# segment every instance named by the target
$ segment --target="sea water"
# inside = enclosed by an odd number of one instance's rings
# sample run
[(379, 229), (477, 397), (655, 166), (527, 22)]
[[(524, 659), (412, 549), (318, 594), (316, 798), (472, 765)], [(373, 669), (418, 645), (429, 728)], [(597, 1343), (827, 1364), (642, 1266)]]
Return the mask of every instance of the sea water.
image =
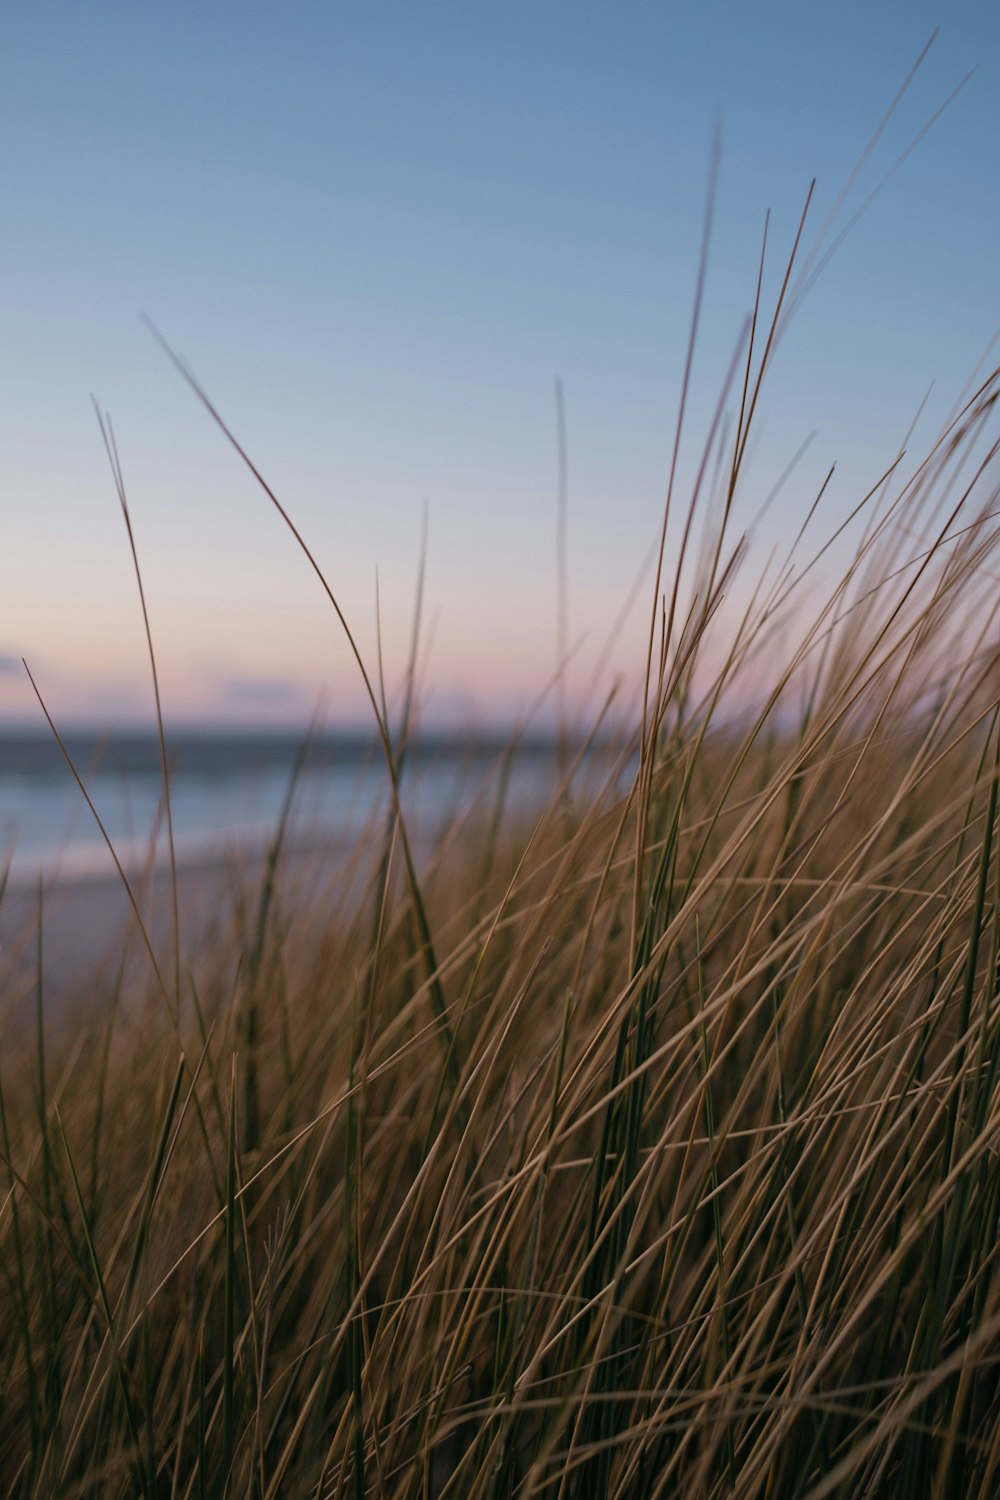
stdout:
[[(287, 803), (289, 837), (351, 844), (390, 808), (389, 778), (379, 744), (360, 734), (323, 735), (304, 745), (303, 736), (275, 733), (211, 733), (201, 731), (171, 735), (167, 742), (171, 812), (177, 861), (191, 861), (242, 846), (265, 845), (274, 835)], [(109, 875), (115, 867), (109, 843), (126, 869), (167, 860), (163, 773), (156, 733), (72, 734), (64, 737), (65, 754), (53, 737), (38, 733), (0, 732), (0, 870), (6, 865), (10, 890), (36, 883)], [(405, 761), (401, 781), (404, 812), (422, 834), (433, 838), (480, 799), (487, 808), (502, 794), (523, 809), (542, 804), (557, 785), (557, 757), (551, 740), (524, 740), (509, 754), (501, 740), (478, 737), (468, 740), (424, 738)]]

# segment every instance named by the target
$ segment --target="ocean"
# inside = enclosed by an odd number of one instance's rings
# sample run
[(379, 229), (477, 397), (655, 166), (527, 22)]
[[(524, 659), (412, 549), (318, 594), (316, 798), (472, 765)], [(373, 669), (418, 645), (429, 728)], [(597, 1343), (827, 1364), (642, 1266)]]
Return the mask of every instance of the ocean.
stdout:
[[(263, 845), (275, 831), (294, 778), (290, 820), (291, 834), (346, 843), (354, 842), (389, 806), (388, 777), (380, 749), (374, 739), (359, 733), (321, 734), (305, 745), (302, 734), (197, 731), (168, 735), (171, 804), (178, 861), (187, 862), (247, 845)], [(115, 868), (106, 843), (58, 743), (48, 733), (0, 732), (0, 868), (8, 867), (8, 888), (109, 874)], [(430, 837), (467, 809), (475, 797), (496, 798), (503, 784), (508, 803), (538, 807), (556, 786), (557, 758), (552, 738), (522, 739), (505, 764), (505, 740), (480, 737), (465, 740), (425, 735), (410, 751), (402, 774), (403, 802), (409, 824)], [(76, 732), (64, 735), (64, 745), (125, 868), (167, 859), (159, 744), (154, 733), (131, 732), (103, 735)]]

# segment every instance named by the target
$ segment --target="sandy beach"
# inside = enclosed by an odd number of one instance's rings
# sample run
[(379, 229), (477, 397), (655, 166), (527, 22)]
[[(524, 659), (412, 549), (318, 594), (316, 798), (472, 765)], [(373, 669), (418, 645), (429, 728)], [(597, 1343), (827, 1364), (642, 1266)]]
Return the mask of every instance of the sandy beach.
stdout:
[[(116, 870), (53, 874), (39, 886), (21, 882), (7, 889), (0, 904), (0, 1009), (9, 1020), (34, 1003), (39, 971), (39, 910), (41, 906), (43, 992), (47, 1017), (55, 1021), (67, 1002), (84, 1000), (89, 987), (99, 1000), (123, 963), (130, 981), (153, 967), (135, 907), (164, 973), (169, 968), (172, 945), (172, 898), (169, 866), (161, 863), (151, 870), (125, 869), (134, 902)], [(176, 869), (183, 962), (203, 951), (212, 934), (231, 930), (245, 912), (256, 911), (265, 873), (266, 845), (249, 842), (183, 859)], [(283, 903), (298, 911), (349, 865), (350, 847), (342, 842), (301, 840), (281, 854), (279, 874)]]

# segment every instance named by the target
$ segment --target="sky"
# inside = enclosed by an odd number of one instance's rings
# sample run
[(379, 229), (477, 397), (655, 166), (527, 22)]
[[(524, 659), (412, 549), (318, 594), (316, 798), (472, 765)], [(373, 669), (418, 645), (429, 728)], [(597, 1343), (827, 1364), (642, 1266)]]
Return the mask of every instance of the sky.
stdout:
[(919, 435), (931, 438), (1000, 323), (1000, 11), (992, 0), (861, 4), (548, 0), (193, 5), (47, 3), (7, 9), (0, 69), (0, 722), (42, 723), (22, 656), (58, 723), (108, 726), (148, 721), (152, 695), (128, 542), (90, 401), (93, 394), (115, 424), (170, 724), (300, 724), (321, 700), (329, 722), (362, 722), (366, 711), (359, 675), (329, 603), (279, 517), (147, 330), (144, 314), (187, 362), (302, 531), (373, 668), (379, 644), (390, 690), (405, 671), (426, 513), (423, 690), (427, 720), (496, 723), (523, 712), (549, 684), (557, 661), (557, 376), (567, 411), (569, 689), (575, 700), (640, 673), (653, 584), (640, 571), (660, 528), (715, 134), (721, 139), (714, 227), (680, 477), (688, 483), (753, 290), (765, 212), (772, 214), (766, 291), (773, 297), (811, 179), (818, 179), (807, 236), (823, 222), (877, 124), (934, 28), (941, 32), (845, 205), (843, 223), (970, 71), (975, 73), (852, 231), (795, 316), (768, 382), (745, 498), (751, 510), (810, 432), (816, 434), (759, 538), (764, 548), (797, 527), (831, 463), (838, 471), (825, 502), (833, 526), (892, 458), (932, 381)]

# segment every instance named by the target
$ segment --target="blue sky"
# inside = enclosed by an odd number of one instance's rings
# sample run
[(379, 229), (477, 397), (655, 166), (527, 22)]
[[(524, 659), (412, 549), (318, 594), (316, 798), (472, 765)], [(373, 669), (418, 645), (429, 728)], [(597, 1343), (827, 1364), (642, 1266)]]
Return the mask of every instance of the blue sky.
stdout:
[[(555, 652), (555, 375), (566, 387), (570, 463), (570, 630), (581, 688), (658, 528), (692, 294), (713, 131), (722, 122), (718, 205), (692, 404), (690, 462), (751, 296), (764, 212), (772, 209), (775, 278), (813, 175), (817, 229), (874, 127), (935, 25), (941, 33), (846, 208), (848, 214), (967, 72), (978, 71), (834, 258), (790, 329), (768, 390), (747, 501), (765, 492), (803, 437), (818, 434), (770, 522), (776, 538), (798, 523), (829, 463), (839, 462), (829, 517), (844, 513), (891, 457), (929, 383), (928, 439), (1000, 321), (1000, 12), (993, 3), (901, 4), (542, 3), (109, 5), (18, 5), (7, 15), (0, 71), (0, 182), (3, 192), (0, 295), (0, 716), (37, 717), (17, 664), (26, 655), (58, 717), (111, 724), (149, 715), (149, 698), (129, 552), (88, 399), (93, 391), (115, 420), (172, 720), (301, 720), (321, 692), (334, 719), (363, 712), (355, 672), (329, 611), (293, 545), (139, 321), (145, 311), (190, 362), (316, 549), (367, 653), (374, 655), (376, 567), (389, 676), (404, 664), (424, 503), (429, 509), (427, 713), (503, 718), (531, 699), (552, 672)], [(646, 594), (610, 661), (626, 678), (638, 665)]]

